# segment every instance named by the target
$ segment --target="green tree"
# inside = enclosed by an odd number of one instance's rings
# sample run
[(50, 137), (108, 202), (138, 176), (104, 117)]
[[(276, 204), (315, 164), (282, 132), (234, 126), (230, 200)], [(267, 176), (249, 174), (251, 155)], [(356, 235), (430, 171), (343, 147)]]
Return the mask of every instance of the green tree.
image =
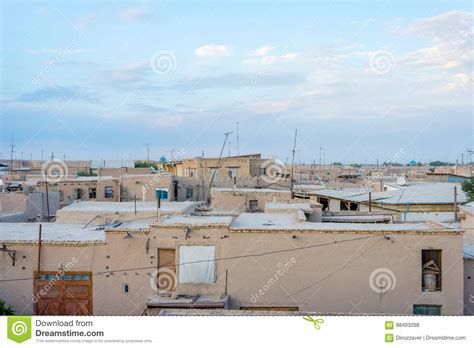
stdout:
[(15, 313), (15, 311), (11, 305), (9, 305), (7, 306), (4, 300), (0, 299), (0, 315), (14, 315)]
[(76, 175), (79, 177), (85, 177), (96, 176), (98, 175), (84, 170), (79, 170), (81, 171), (78, 171)]
[(465, 180), (462, 184), (462, 189), (465, 193), (469, 201), (474, 201), (474, 177), (470, 177), (472, 178)]
[(135, 168), (148, 168), (153, 167), (156, 171), (158, 168), (157, 164), (151, 161), (143, 160), (138, 160), (136, 161), (135, 162)]

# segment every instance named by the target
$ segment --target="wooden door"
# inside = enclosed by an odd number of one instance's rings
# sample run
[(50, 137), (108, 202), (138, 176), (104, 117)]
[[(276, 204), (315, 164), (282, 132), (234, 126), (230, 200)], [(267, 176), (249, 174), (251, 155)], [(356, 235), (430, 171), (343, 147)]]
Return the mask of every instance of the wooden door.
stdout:
[(170, 292), (175, 290), (177, 281), (176, 274), (176, 263), (175, 256), (176, 254), (175, 249), (163, 249), (159, 248), (158, 251), (158, 267), (159, 267), (157, 279), (157, 287), (160, 292)]
[(93, 315), (92, 272), (64, 272), (64, 274), (59, 274), (59, 272), (35, 272), (34, 289), (34, 296), (35, 302), (34, 309), (35, 315)]

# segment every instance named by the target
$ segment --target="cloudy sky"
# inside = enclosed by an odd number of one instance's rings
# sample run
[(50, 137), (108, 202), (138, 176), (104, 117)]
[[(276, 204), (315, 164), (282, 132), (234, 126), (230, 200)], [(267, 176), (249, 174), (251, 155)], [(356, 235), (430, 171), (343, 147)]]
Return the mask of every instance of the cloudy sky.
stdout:
[[(471, 1), (324, 1), (263, 1), (258, 2), (190, 1), (99, 2), (59, 1), (30, 2), (2, 0), (1, 77), (1, 157), (8, 157), (13, 136), (17, 158), (38, 158), (54, 152), (57, 157), (69, 159), (119, 159), (146, 158), (148, 143), (151, 158), (169, 157), (172, 149), (183, 157), (200, 155), (217, 156), (226, 132), (234, 131), (224, 153), (259, 153), (286, 161), (291, 155), (294, 131), (298, 127), (297, 161), (318, 163), (321, 144), (326, 162), (339, 161), (344, 163), (386, 161), (396, 158), (401, 162), (462, 159), (460, 154), (473, 147), (473, 14)], [(240, 140), (238, 149), (235, 129), (238, 121)]]

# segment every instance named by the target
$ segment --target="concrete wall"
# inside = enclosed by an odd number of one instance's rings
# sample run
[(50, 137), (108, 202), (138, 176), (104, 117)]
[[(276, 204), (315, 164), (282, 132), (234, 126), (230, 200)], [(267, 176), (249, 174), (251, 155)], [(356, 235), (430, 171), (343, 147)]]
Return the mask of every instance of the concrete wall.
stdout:
[(250, 212), (250, 200), (256, 200), (258, 203), (258, 209), (253, 212), (259, 211), (263, 212), (265, 208), (265, 203), (270, 203), (276, 200), (276, 202), (289, 202), (291, 199), (291, 191), (257, 190), (237, 190), (234, 191), (230, 190), (212, 190), (211, 194), (212, 198), (211, 200), (213, 208), (217, 210), (227, 210), (235, 212)]
[(0, 194), (0, 222), (19, 222), (42, 221), (47, 221), (48, 213), (47, 208), (49, 204), (49, 216), (54, 216), (59, 208), (59, 194), (55, 192), (49, 192), (49, 202), (47, 202), (46, 193), (40, 192), (32, 192), (28, 193), (22, 192), (16, 193), (4, 193)]
[[(79, 188), (82, 192), (81, 201), (118, 201), (119, 193), (119, 184), (118, 179), (98, 179), (90, 176), (89, 180), (63, 180), (56, 183), (48, 183), (48, 192), (56, 192), (60, 194), (60, 206), (63, 207), (68, 205), (76, 201), (75, 191)], [(112, 187), (113, 192), (113, 196), (109, 198), (105, 198), (105, 187)], [(43, 182), (36, 187), (36, 191), (42, 192), (46, 191), (45, 183)], [(89, 189), (95, 189), (96, 191), (96, 198), (90, 198), (89, 193)]]
[[(462, 235), (410, 234), (393, 234), (389, 241), (381, 237), (335, 244), (317, 248), (237, 259), (218, 261), (216, 266), (217, 278), (215, 284), (177, 284), (176, 293), (189, 295), (202, 294), (216, 295), (223, 294), (226, 286), (226, 270), (228, 270), (227, 289), (230, 300), (230, 309), (238, 309), (242, 306), (296, 306), (302, 311), (353, 313), (371, 313), (412, 314), (412, 304), (442, 304), (442, 315), (460, 315), (463, 311), (463, 282)], [(156, 268), (158, 248), (177, 248), (176, 263), (179, 259), (179, 245), (216, 245), (216, 258), (264, 253), (269, 251), (300, 247), (353, 239), (362, 235), (342, 233), (321, 233), (317, 231), (306, 233), (251, 233), (229, 232), (227, 227), (195, 227), (191, 228), (188, 238), (183, 227), (164, 228), (155, 226), (149, 234), (134, 234), (132, 238), (124, 239), (125, 233), (107, 234), (107, 244), (81, 247), (44, 246), (42, 254), (42, 270), (55, 271), (75, 257), (77, 261), (71, 271), (106, 272), (93, 277), (94, 315), (139, 315), (143, 313), (146, 300), (153, 292), (150, 282), (150, 276)], [(439, 292), (421, 292), (421, 249), (438, 248), (443, 250), (443, 290)], [(9, 279), (31, 277), (36, 267), (37, 247), (16, 245), (17, 263), (15, 267), (11, 267), (11, 261), (6, 253), (0, 253), (0, 275)], [(0, 297), (12, 304), (19, 314), (32, 314), (31, 298), (33, 291), (33, 280), (18, 282), (5, 282), (0, 288)], [(394, 273), (393, 290), (381, 294), (370, 289), (369, 280), (372, 273), (385, 268)], [(121, 291), (124, 283), (130, 284), (130, 291), (127, 295)], [(143, 268), (139, 270), (125, 270), (131, 268)]]
[(122, 176), (120, 179), (122, 196), (121, 201), (132, 201), (136, 195), (137, 201), (149, 202), (156, 201), (155, 195), (156, 189), (168, 189), (170, 202), (174, 200), (174, 192), (172, 184), (173, 180), (173, 176), (163, 176), (156, 174), (149, 175), (138, 175)]

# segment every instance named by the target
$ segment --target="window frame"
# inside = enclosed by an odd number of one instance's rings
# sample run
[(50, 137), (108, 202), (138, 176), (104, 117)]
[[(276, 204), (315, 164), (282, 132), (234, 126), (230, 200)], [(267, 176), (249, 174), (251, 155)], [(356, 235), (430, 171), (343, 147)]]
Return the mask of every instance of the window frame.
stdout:
[[(432, 304), (413, 304), (413, 315), (435, 316), (441, 316), (442, 314), (442, 305)], [(439, 310), (439, 314), (428, 314), (427, 311), (429, 308), (433, 309), (437, 309)], [(424, 313), (414, 313), (416, 312), (416, 308), (424, 308)]]
[[(104, 186), (104, 198), (113, 198), (114, 194), (113, 186)], [(108, 193), (108, 189), (110, 189), (110, 193)]]
[(96, 199), (97, 197), (97, 189), (95, 187), (92, 187), (88, 188), (88, 193), (89, 199)]
[[(422, 292), (441, 292), (443, 288), (442, 287), (442, 280), (443, 276), (442, 269), (442, 263), (443, 256), (442, 249), (436, 249), (422, 249), (421, 254), (421, 284)], [(425, 278), (424, 276), (427, 271), (422, 267), (429, 261), (433, 261), (436, 265), (439, 270), (439, 274), (436, 278), (436, 282), (435, 289), (430, 290), (428, 286), (425, 282)], [(438, 265), (433, 258), (429, 260), (430, 255), (424, 255), (428, 253), (438, 253), (436, 258), (439, 260)]]

